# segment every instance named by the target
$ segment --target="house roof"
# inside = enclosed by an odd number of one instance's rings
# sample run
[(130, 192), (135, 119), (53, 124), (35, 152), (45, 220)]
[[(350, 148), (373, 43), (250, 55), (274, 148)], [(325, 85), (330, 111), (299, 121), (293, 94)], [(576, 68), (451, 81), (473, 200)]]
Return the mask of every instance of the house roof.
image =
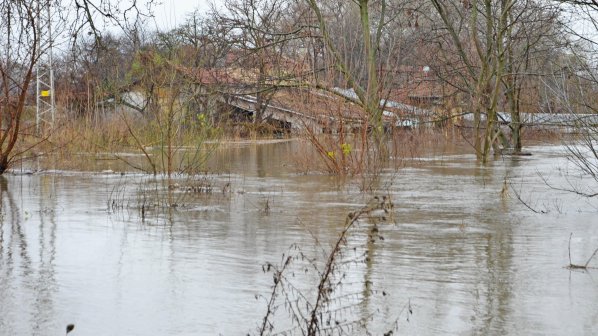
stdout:
[(210, 85), (240, 85), (252, 79), (248, 73), (241, 71), (241, 69), (227, 68), (196, 68), (186, 67), (181, 65), (173, 64), (174, 68), (186, 77), (199, 84)]
[(295, 111), (299, 111), (305, 115), (320, 118), (330, 118), (335, 119), (339, 118), (346, 119), (356, 119), (360, 120), (364, 118), (365, 114), (364, 110), (356, 103), (343, 97), (321, 89), (305, 88), (285, 88), (277, 91), (272, 98), (270, 105)]

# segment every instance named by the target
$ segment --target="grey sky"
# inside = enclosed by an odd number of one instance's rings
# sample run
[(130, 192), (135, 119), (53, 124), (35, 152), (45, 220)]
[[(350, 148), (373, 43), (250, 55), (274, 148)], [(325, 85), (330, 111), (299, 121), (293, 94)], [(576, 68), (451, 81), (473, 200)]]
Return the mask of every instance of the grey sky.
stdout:
[(154, 8), (154, 11), (156, 23), (158, 28), (167, 30), (175, 27), (183, 22), (188, 14), (196, 9), (197, 9), (201, 12), (206, 12), (209, 8), (209, 3), (213, 2), (217, 5), (223, 1), (221, 0), (166, 0), (162, 0), (162, 4)]

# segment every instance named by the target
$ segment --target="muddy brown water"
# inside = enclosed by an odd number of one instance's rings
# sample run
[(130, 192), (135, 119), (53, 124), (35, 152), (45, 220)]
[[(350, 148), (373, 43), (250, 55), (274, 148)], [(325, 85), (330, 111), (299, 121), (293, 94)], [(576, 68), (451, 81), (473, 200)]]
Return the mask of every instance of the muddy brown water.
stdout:
[[(591, 181), (581, 178), (562, 156), (562, 146), (531, 146), (532, 157), (506, 158), (481, 168), (470, 154), (447, 154), (422, 158), (400, 170), (385, 170), (379, 185), (368, 195), (359, 192), (361, 182), (352, 180), (341, 186), (330, 176), (295, 174), (293, 167), (294, 143), (239, 145), (229, 151), (220, 151), (213, 164), (224, 172), (192, 181), (183, 178), (169, 196), (178, 207), (165, 207), (163, 184), (141, 174), (117, 173), (122, 167), (113, 162), (101, 162), (98, 168), (116, 171), (99, 173), (53, 171), (31, 174), (9, 174), (0, 178), (0, 335), (63, 335), (66, 324), (75, 323), (74, 335), (242, 335), (254, 332), (265, 312), (265, 302), (258, 295), (269, 295), (273, 275), (261, 272), (264, 262), (277, 263), (295, 242), (307, 252), (318, 250), (315, 240), (326, 247), (337, 237), (346, 214), (367, 202), (371, 194), (389, 194), (395, 204), (391, 218), (377, 226), (384, 239), (362, 246), (371, 253), (367, 263), (356, 263), (347, 276), (347, 287), (356, 294), (352, 314), (370, 317), (365, 324), (373, 334), (381, 334), (396, 322), (398, 335), (598, 335), (598, 270), (568, 271), (568, 239), (572, 232), (571, 255), (574, 263), (583, 264), (598, 245), (598, 202), (549, 188), (541, 178), (556, 186), (592, 186)], [(314, 291), (308, 275), (298, 285), (307, 293)], [(546, 213), (533, 213), (514, 197), (513, 189), (535, 210)], [(368, 238), (357, 232), (351, 242), (358, 245)], [(500, 195), (506, 180), (511, 187), (510, 196)], [(281, 311), (280, 330), (288, 327)], [(139, 204), (148, 207), (142, 217)], [(409, 304), (413, 314), (405, 313)]]

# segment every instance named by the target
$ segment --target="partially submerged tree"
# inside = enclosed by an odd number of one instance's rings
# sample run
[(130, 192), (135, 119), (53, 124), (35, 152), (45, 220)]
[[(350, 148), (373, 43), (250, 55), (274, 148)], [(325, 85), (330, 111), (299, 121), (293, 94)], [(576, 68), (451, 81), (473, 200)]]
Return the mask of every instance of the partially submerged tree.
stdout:
[(523, 122), (521, 112), (532, 112), (524, 96), (538, 97), (535, 89), (540, 78), (544, 76), (543, 64), (550, 62), (554, 53), (550, 51), (556, 49), (561, 45), (562, 35), (558, 8), (553, 5), (535, 1), (527, 0), (516, 3), (513, 10), (509, 15), (509, 24), (505, 41), (506, 51), (505, 74), (502, 79), (505, 101), (503, 107), (505, 111), (510, 113), (510, 119), (508, 125), (510, 129), (511, 139), (510, 144), (515, 154), (522, 152), (522, 130)]
[(18, 139), (21, 135), (22, 119), (30, 93), (30, 85), (34, 77), (34, 69), (39, 57), (39, 37), (37, 29), (39, 13), (36, 1), (20, 0), (14, 1), (3, 1), (0, 5), (0, 127), (0, 175), (7, 170), (18, 154), (13, 152)]
[[(354, 91), (369, 118), (368, 122), (376, 131), (380, 135), (382, 131), (382, 109), (380, 105), (382, 87), (379, 72), (380, 63), (379, 54), (384, 29), (390, 20), (387, 16), (388, 4), (386, 0), (379, 1), (359, 0), (352, 4), (329, 2), (318, 2), (314, 0), (305, 0), (314, 14), (316, 23), (323, 42), (327, 49), (332, 66), (344, 77), (348, 87)], [(341, 7), (350, 7), (356, 6), (359, 13), (357, 17), (359, 21), (361, 35), (358, 39), (361, 43), (362, 56), (365, 72), (364, 76), (360, 76), (353, 71), (352, 62), (339, 47), (331, 33), (330, 24), (331, 13), (324, 10), (326, 4)], [(372, 12), (373, 5), (377, 11), (376, 17)], [(351, 11), (351, 7), (343, 10)]]
[[(471, 99), (471, 108), (473, 112), (473, 138), (474, 148), (479, 159), (486, 163), (489, 157), (492, 146), (498, 151), (499, 146), (497, 139), (506, 139), (498, 127), (497, 109), (502, 89), (501, 82), (506, 71), (507, 55), (507, 49), (505, 42), (510, 31), (512, 14), (515, 4), (514, 0), (503, 0), (495, 2), (490, 0), (456, 1), (444, 1), (432, 0), (433, 6), (442, 23), (441, 28), (447, 32), (441, 42), (442, 46), (439, 51), (449, 52), (446, 58), (458, 60), (462, 67), (463, 71), (446, 77), (459, 78), (460, 84)], [(485, 125), (481, 124), (485, 115)]]
[[(138, 8), (138, 0), (132, 0), (121, 2), (106, 0), (95, 2), (88, 0), (72, 0), (66, 3), (55, 0), (38, 1), (28, 0), (12, 0), (0, 2), (0, 134), (0, 174), (4, 173), (21, 153), (31, 148), (25, 148), (21, 151), (15, 151), (17, 141), (24, 135), (22, 121), (31, 97), (31, 85), (35, 75), (35, 69), (39, 62), (42, 54), (49, 45), (41, 43), (42, 36), (47, 30), (40, 28), (47, 24), (53, 25), (59, 23), (63, 26), (74, 27), (70, 36), (76, 39), (77, 35), (86, 28), (99, 39), (100, 35), (96, 20), (106, 20), (124, 27), (134, 23), (130, 19), (137, 20), (141, 12)], [(59, 11), (54, 11), (51, 17), (47, 18), (47, 5), (59, 9), (74, 10), (76, 14), (74, 18)], [(148, 0), (146, 4), (151, 5), (154, 0)]]
[[(305, 0), (297, 3), (295, 11), (301, 15), (306, 34), (302, 40), (303, 54), (311, 68), (310, 87), (326, 91), (328, 95), (337, 95), (357, 106), (360, 111), (346, 116), (345, 109), (323, 112), (331, 125), (326, 127), (330, 133), (320, 137), (310, 132), (310, 141), (315, 144), (322, 159), (337, 174), (361, 174), (379, 171), (391, 156), (397, 158), (389, 141), (398, 115), (386, 110), (394, 95), (406, 82), (398, 80), (401, 75), (400, 68), (413, 66), (410, 62), (413, 58), (417, 33), (417, 14), (422, 2), (408, 0), (394, 1), (383, 0), (377, 1), (341, 1), (335, 0), (319, 1)], [(346, 160), (350, 155), (352, 160)], [(355, 136), (349, 134), (356, 132)]]
[[(523, 85), (538, 77), (535, 66), (547, 55), (546, 47), (558, 32), (558, 10), (555, 6), (534, 0), (519, 1), (505, 0), (441, 1), (431, 0), (435, 13), (430, 20), (439, 17), (439, 32), (434, 39), (438, 45), (435, 65), (446, 82), (460, 90), (463, 94), (467, 109), (473, 113), (473, 146), (479, 159), (484, 163), (488, 160), (493, 150), (496, 155), (506, 148), (516, 153), (521, 152), (521, 96), (525, 93)], [(511, 140), (499, 127), (499, 123), (507, 123), (510, 129)], [(498, 113), (501, 108), (510, 113), (510, 120), (501, 120)]]
[[(125, 113), (121, 115), (136, 148), (142, 151), (151, 168), (151, 172), (155, 175), (159, 172), (164, 172), (169, 179), (174, 173), (181, 173), (194, 174), (200, 170), (206, 156), (206, 148), (202, 148), (204, 141), (213, 130), (209, 124), (205, 114), (195, 110), (195, 96), (200, 93), (194, 90), (194, 79), (182, 70), (178, 56), (179, 46), (170, 52), (166, 50), (157, 50), (148, 47), (138, 53), (132, 66), (131, 75), (135, 83), (130, 87), (142, 95), (143, 103), (138, 109), (144, 118), (133, 125), (133, 119)], [(143, 167), (133, 166), (143, 170)], [(182, 150), (185, 145), (186, 149)]]

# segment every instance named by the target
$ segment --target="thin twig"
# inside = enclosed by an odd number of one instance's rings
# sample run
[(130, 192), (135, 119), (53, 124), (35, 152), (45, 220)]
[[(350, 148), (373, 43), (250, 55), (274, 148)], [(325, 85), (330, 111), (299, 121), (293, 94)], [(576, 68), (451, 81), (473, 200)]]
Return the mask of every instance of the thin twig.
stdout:
[(584, 266), (584, 268), (588, 268), (588, 266), (591, 261), (598, 252), (598, 247), (593, 253), (590, 258), (589, 258)]
[(571, 269), (581, 269), (585, 270), (588, 268), (589, 264), (598, 252), (598, 248), (596, 248), (590, 257), (584, 265), (581, 265), (573, 264), (571, 258), (571, 242), (572, 234), (571, 232), (569, 239), (569, 244), (568, 248), (569, 252), (569, 264), (568, 268)]
[(572, 264), (571, 255), (571, 245), (572, 231), (570, 234), (568, 246), (568, 250), (569, 264), (570, 266), (574, 264)]
[(526, 202), (522, 199), (520, 194), (516, 191), (512, 184), (509, 184), (514, 194), (518, 201), (522, 204), (527, 208), (533, 212), (537, 214), (547, 214), (547, 211), (543, 210), (537, 210), (533, 208)]

